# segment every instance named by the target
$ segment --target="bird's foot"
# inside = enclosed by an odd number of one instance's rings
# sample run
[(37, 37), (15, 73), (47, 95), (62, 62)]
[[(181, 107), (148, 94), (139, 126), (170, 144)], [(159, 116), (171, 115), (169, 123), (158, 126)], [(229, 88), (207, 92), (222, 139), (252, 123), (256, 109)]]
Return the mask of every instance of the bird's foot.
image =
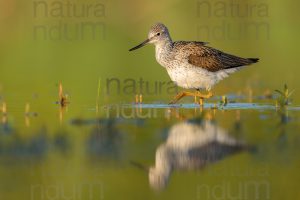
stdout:
[(213, 95), (214, 94), (210, 91), (207, 92), (209, 93), (204, 94), (199, 91), (196, 91), (194, 96), (197, 97), (199, 97), (201, 99), (207, 99), (212, 97)]
[[(204, 104), (204, 99), (207, 99), (213, 96), (213, 94), (210, 90), (208, 93), (204, 94), (199, 91), (194, 92), (196, 93), (194, 97), (195, 98), (195, 102), (197, 105), (197, 103), (201, 106), (205, 105)], [(199, 97), (199, 101), (197, 101), (197, 97)]]
[(174, 99), (168, 104), (174, 104), (176, 103), (181, 99), (186, 96), (191, 96), (195, 97), (195, 101), (198, 96), (200, 99), (199, 103), (200, 105), (202, 101), (203, 103), (203, 99), (205, 99), (209, 98), (213, 96), (212, 92), (210, 90), (207, 94), (203, 94), (199, 91), (193, 92), (183, 91), (179, 93), (174, 97)]

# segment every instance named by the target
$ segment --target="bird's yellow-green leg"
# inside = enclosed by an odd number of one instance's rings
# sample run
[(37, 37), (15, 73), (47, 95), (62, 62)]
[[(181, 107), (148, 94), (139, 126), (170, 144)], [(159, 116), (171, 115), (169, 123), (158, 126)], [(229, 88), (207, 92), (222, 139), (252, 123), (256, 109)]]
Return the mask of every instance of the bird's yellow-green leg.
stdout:
[(213, 96), (213, 93), (210, 91), (209, 90), (207, 94), (205, 94), (201, 93), (198, 89), (196, 93), (198, 93), (200, 98), (199, 101), (199, 105), (202, 106), (204, 105), (204, 99), (207, 99)]
[(199, 98), (201, 99), (205, 99), (209, 98), (213, 96), (212, 92), (209, 91), (207, 94), (202, 94), (200, 91), (196, 90), (198, 91), (194, 92), (183, 91), (177, 94), (174, 98), (169, 104), (173, 104), (177, 103), (180, 99), (186, 96), (200, 97)]
[(214, 94), (210, 91), (209, 91), (205, 94), (201, 93), (198, 89), (196, 92), (196, 96), (197, 96), (203, 99), (207, 99), (212, 97), (213, 95)]

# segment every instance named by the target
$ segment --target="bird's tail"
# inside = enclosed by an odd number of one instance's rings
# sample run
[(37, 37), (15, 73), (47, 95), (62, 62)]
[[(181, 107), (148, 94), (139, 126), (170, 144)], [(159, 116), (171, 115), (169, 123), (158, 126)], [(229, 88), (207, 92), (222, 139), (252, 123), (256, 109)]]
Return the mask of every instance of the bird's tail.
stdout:
[(252, 63), (257, 63), (259, 60), (259, 58), (246, 58)]

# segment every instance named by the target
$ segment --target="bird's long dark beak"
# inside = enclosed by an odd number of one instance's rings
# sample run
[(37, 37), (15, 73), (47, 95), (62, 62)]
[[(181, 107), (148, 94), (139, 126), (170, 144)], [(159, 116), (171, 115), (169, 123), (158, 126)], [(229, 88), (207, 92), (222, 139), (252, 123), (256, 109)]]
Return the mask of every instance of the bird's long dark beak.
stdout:
[(150, 39), (148, 39), (146, 40), (137, 46), (130, 49), (129, 51), (132, 51), (140, 48), (144, 46), (150, 42)]
[(130, 161), (130, 164), (141, 170), (143, 170), (143, 171), (148, 173), (149, 172), (149, 168), (138, 162), (134, 161)]

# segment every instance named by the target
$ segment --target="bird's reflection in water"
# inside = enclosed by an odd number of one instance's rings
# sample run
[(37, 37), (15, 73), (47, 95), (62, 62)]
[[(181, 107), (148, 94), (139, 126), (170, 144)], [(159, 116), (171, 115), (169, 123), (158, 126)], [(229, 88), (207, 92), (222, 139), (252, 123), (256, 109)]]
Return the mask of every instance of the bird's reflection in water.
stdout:
[(225, 130), (217, 126), (215, 122), (210, 120), (206, 120), (202, 118), (196, 118), (198, 119), (189, 120), (175, 124), (169, 130), (167, 140), (156, 149), (155, 165), (149, 168), (149, 180), (151, 188), (158, 190), (164, 189), (167, 185), (173, 170), (190, 170), (201, 169), (207, 165), (213, 163), (246, 149), (246, 145), (242, 142), (228, 135)]

